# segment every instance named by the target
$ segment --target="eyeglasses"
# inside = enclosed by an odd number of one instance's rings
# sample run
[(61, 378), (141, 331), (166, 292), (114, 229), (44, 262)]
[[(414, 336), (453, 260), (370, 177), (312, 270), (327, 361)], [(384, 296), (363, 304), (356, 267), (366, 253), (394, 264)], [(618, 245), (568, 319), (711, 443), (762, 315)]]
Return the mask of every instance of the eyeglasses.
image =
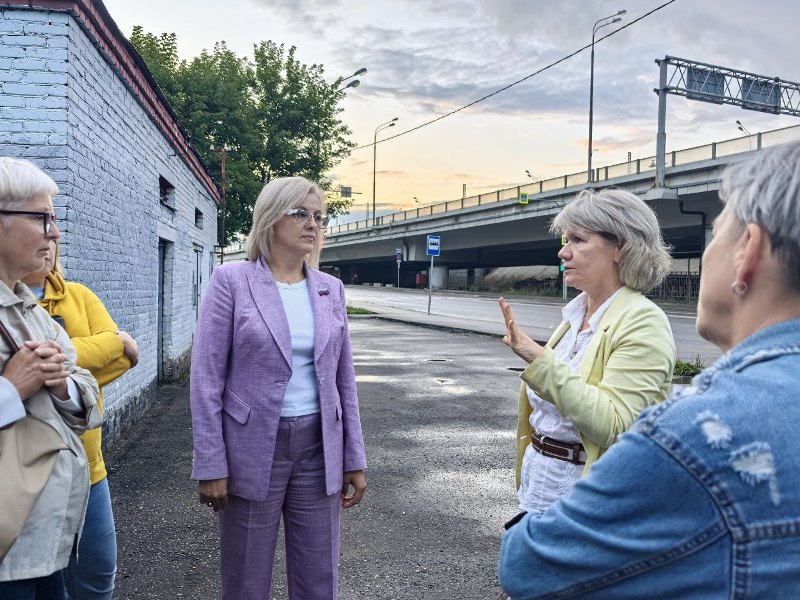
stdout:
[(25, 215), (34, 216), (42, 219), (43, 225), (44, 235), (48, 235), (50, 233), (52, 226), (56, 222), (57, 216), (56, 212), (44, 211), (37, 212), (35, 211), (0, 210), (0, 214), (15, 215)]
[(303, 208), (293, 208), (284, 213), (288, 216), (294, 217), (298, 224), (305, 224), (313, 219), (314, 223), (321, 228), (327, 227), (329, 220), (329, 216), (321, 213), (322, 212), (312, 213)]

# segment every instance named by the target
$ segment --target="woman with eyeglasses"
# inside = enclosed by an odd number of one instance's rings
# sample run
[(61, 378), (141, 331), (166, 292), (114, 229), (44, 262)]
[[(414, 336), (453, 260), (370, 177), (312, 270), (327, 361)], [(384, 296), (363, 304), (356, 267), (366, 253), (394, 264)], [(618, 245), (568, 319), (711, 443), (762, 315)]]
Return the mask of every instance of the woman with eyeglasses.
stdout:
[[(73, 281), (65, 281), (59, 259), (59, 243), (51, 239), (50, 251), (43, 268), (21, 278), (49, 315), (64, 327), (76, 350), (78, 365), (88, 369), (102, 388), (117, 379), (138, 363), (139, 352), (137, 342), (126, 332), (120, 330), (99, 298), (85, 286)], [(102, 428), (95, 428), (84, 433), (81, 437), (88, 460), (91, 487), (86, 512), (84, 528), (77, 553), (71, 557), (69, 566), (64, 574), (70, 600), (109, 600), (113, 595), (117, 553), (115, 527), (106, 470), (101, 448)], [(102, 410), (102, 389), (98, 398), (98, 405)]]
[(337, 597), (340, 509), (358, 505), (366, 488), (365, 457), (342, 281), (316, 270), (327, 220), (324, 193), (317, 185), (299, 176), (271, 180), (262, 190), (254, 206), (252, 228), (247, 241), (248, 261), (216, 268), (202, 302), (192, 354), (191, 401), (194, 447), (193, 479), (199, 480), (199, 501), (217, 512), (221, 546), (222, 598), (245, 600), (269, 598), (279, 524), (283, 515), (289, 599), (297, 600), (330, 600)]
[(75, 351), (65, 330), (39, 306), (35, 297), (20, 279), (27, 274), (42, 268), (50, 252), (50, 242), (61, 236), (54, 220), (52, 197), (59, 191), (52, 179), (31, 162), (0, 156), (0, 598), (61, 600), (66, 597), (62, 571), (67, 566), (82, 528), (89, 487), (89, 475), (86, 456), (78, 435), (101, 424), (102, 418), (97, 405), (97, 383), (88, 371), (76, 366)]

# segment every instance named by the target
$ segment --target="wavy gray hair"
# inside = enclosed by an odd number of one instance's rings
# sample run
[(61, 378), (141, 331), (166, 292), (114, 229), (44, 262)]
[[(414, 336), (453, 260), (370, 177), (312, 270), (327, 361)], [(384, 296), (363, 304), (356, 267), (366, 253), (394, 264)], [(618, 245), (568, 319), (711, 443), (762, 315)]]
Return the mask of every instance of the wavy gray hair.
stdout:
[[(255, 261), (262, 256), (267, 260), (274, 245), (274, 225), (285, 215), (287, 211), (301, 204), (309, 193), (316, 195), (320, 200), (324, 213), (327, 199), (321, 188), (313, 182), (303, 177), (285, 177), (271, 180), (264, 186), (255, 203), (253, 211), (253, 224), (246, 242), (248, 260)], [(309, 264), (314, 268), (318, 267), (324, 232), (321, 228), (320, 233), (315, 241), (314, 250), (308, 256)]]
[(12, 210), (25, 203), (28, 199), (42, 195), (54, 196), (58, 194), (58, 187), (51, 177), (46, 174), (36, 165), (30, 161), (0, 155), (0, 209)]
[(551, 222), (550, 231), (557, 235), (562, 235), (569, 229), (577, 227), (616, 238), (620, 246), (619, 276), (623, 284), (637, 291), (646, 292), (660, 283), (668, 273), (671, 266), (670, 248), (664, 241), (656, 215), (640, 198), (629, 192), (614, 188), (600, 190), (587, 189), (579, 192)]
[(772, 247), (784, 269), (792, 288), (800, 291), (800, 142), (793, 142), (762, 151), (753, 159), (728, 166), (723, 174), (719, 196), (743, 227), (751, 222), (758, 225), (766, 231)]

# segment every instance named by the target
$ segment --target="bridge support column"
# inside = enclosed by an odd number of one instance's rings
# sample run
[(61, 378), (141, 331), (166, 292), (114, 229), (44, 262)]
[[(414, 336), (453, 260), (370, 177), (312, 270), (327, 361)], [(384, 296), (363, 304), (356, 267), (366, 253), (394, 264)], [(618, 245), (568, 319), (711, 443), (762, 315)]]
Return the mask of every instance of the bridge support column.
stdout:
[(445, 266), (434, 265), (430, 280), (432, 289), (448, 289), (449, 285), (449, 267)]

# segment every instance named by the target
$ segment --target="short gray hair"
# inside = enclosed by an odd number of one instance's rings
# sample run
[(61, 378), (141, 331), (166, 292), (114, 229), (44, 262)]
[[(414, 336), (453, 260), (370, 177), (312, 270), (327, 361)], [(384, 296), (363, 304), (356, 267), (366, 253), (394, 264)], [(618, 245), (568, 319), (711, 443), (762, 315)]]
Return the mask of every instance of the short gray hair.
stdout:
[(619, 276), (623, 284), (637, 291), (646, 292), (659, 284), (667, 274), (671, 266), (670, 248), (664, 241), (656, 215), (644, 201), (632, 193), (614, 188), (600, 190), (588, 189), (579, 192), (551, 222), (550, 231), (555, 234), (564, 234), (568, 229), (577, 227), (616, 238), (620, 246)]
[(57, 195), (59, 190), (54, 180), (32, 162), (26, 160), (3, 156), (0, 156), (0, 209), (10, 210), (21, 205), (31, 198), (43, 195), (53, 196)]
[(792, 288), (800, 291), (800, 142), (793, 142), (762, 151), (753, 159), (728, 166), (723, 174), (719, 196), (743, 227), (751, 222), (758, 225), (766, 231), (772, 247), (784, 269)]
[[(285, 215), (287, 211), (301, 204), (309, 193), (316, 195), (320, 200), (324, 213), (327, 200), (325, 194), (317, 184), (303, 177), (286, 177), (271, 180), (264, 186), (257, 199), (254, 206), (252, 227), (246, 242), (248, 260), (254, 261), (263, 256), (266, 261), (274, 244), (273, 229), (275, 224)], [(320, 228), (320, 234), (315, 241), (314, 251), (308, 257), (309, 263), (314, 269), (318, 267), (324, 231)]]

